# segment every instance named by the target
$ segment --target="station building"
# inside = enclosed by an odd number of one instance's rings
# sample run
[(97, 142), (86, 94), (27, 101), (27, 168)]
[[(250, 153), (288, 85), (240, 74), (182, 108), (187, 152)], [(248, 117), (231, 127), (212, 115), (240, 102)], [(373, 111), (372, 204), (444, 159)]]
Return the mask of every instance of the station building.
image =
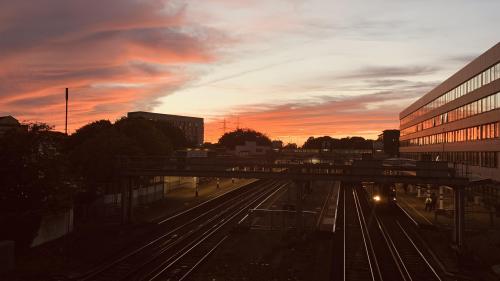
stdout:
[(190, 142), (195, 145), (202, 145), (204, 141), (204, 120), (203, 118), (183, 116), (177, 115), (164, 114), (148, 112), (136, 111), (138, 112), (129, 112), (127, 115), (128, 118), (142, 118), (150, 120), (160, 121), (164, 121), (169, 123), (179, 128), (184, 132), (186, 139)]
[(482, 179), (491, 179), (500, 182), (500, 43), (497, 44), (475, 59), (439, 85), (405, 109), (400, 114), (400, 156), (420, 160), (447, 161), (453, 163), (459, 172), (471, 178)]

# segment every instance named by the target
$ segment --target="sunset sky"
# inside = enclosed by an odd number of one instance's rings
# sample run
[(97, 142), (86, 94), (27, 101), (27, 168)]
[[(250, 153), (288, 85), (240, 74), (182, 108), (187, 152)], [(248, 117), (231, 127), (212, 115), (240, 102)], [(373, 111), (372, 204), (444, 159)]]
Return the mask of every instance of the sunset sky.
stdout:
[(40, 121), (55, 125), (57, 130), (64, 130), (64, 87), (70, 87), (69, 132), (97, 119), (115, 120), (129, 111), (144, 111), (205, 117), (205, 141), (216, 141), (222, 133), (222, 121), (226, 119), (228, 131), (237, 126), (259, 130), (273, 138), (301, 144), (308, 136), (330, 135), (336, 137), (355, 135), (374, 137), (383, 129), (398, 128), (398, 112), (500, 40), (500, 0), (458, 1), (352, 0), (84, 0), (0, 0), (0, 115), (12, 115), (22, 121)]

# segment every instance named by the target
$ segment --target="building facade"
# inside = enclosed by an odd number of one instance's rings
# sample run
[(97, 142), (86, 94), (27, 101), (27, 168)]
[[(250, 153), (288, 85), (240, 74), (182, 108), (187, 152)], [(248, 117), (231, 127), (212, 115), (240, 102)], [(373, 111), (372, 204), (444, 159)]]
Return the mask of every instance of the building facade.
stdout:
[(129, 112), (127, 115), (128, 118), (142, 118), (150, 120), (161, 121), (167, 122), (179, 128), (184, 132), (186, 139), (190, 142), (195, 145), (202, 145), (204, 141), (204, 118), (193, 117), (174, 115), (155, 113), (137, 111), (139, 112)]
[(500, 170), (499, 166), (500, 150), (500, 42), (478, 57), (400, 113), (400, 156), (421, 160), (433, 160), (453, 162), (463, 172), (470, 177), (489, 179), (500, 181)]
[(379, 135), (377, 141), (374, 142), (374, 152), (376, 152), (378, 147), (376, 146), (381, 146), (382, 150), (382, 152), (386, 155), (390, 157), (395, 157), (399, 155), (399, 143), (400, 131), (398, 130), (384, 130), (382, 134)]

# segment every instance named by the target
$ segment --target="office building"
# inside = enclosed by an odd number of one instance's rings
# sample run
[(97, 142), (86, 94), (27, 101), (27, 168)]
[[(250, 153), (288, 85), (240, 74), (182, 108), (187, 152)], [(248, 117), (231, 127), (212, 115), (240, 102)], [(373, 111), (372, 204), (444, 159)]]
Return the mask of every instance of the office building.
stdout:
[(174, 115), (155, 113), (137, 111), (139, 112), (129, 112), (127, 115), (128, 118), (142, 118), (150, 120), (160, 121), (164, 121), (169, 123), (181, 129), (184, 133), (187, 140), (194, 145), (202, 145), (204, 141), (204, 118), (193, 117)]
[(400, 156), (423, 160), (434, 160), (451, 162), (468, 176), (472, 178), (500, 180), (499, 159), (500, 155), (500, 42), (488, 50), (405, 109), (400, 114)]

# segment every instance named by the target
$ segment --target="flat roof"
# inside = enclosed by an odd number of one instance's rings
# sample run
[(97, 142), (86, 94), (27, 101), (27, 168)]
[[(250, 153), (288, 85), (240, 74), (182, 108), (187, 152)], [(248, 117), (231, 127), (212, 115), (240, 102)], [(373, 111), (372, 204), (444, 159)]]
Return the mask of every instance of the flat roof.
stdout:
[(181, 119), (191, 119), (189, 120), (195, 119), (198, 121), (204, 122), (203, 121), (204, 119), (199, 117), (195, 117), (178, 115), (167, 114), (150, 112), (140, 111), (136, 111), (132, 112), (128, 112), (126, 116), (131, 117), (131, 115), (140, 115), (156, 117), (162, 118)]

